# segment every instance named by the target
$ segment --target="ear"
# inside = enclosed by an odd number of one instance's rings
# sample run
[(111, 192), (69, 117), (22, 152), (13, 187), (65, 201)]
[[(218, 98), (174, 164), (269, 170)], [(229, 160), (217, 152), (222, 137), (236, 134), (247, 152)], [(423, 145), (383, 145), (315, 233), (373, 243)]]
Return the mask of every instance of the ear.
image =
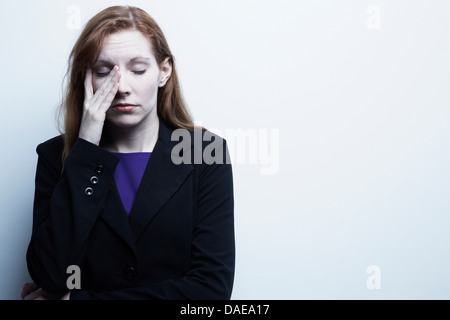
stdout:
[(160, 68), (160, 78), (159, 87), (164, 87), (171, 75), (172, 71), (172, 64), (169, 57), (168, 57), (161, 63)]

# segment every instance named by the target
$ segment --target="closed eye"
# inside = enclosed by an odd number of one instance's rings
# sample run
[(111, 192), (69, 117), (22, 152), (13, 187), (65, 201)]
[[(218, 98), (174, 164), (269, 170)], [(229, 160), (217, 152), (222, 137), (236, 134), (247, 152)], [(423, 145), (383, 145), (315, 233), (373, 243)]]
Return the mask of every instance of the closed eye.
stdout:
[(102, 73), (96, 72), (96, 76), (99, 77), (104, 77), (108, 76), (110, 72)]
[(109, 75), (112, 69), (112, 66), (111, 68), (109, 67), (102, 67), (95, 70), (95, 74), (96, 76), (102, 78), (100, 77), (105, 77)]
[(132, 72), (137, 75), (142, 75), (148, 70), (144, 69), (146, 70), (134, 71)]

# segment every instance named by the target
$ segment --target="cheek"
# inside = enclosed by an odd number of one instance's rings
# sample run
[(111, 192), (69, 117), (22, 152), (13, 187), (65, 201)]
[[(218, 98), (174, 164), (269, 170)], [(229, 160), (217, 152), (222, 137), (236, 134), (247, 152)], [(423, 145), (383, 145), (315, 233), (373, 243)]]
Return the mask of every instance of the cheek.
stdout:
[(156, 94), (157, 93), (158, 85), (157, 79), (153, 76), (147, 76), (149, 77), (144, 77), (138, 78), (133, 81), (133, 91), (140, 96), (149, 98)]

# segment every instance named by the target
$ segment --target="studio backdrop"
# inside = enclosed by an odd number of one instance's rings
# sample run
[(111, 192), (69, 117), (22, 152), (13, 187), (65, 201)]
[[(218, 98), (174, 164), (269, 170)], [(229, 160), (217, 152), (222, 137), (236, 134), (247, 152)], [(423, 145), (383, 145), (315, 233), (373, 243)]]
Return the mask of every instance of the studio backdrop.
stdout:
[(95, 13), (111, 5), (124, 4), (140, 7), (148, 12), (163, 29), (175, 58), (185, 99), (196, 122), (227, 139), (233, 167), (235, 203), (236, 265), (233, 299), (448, 299), (450, 290), (450, 19), (450, 2), (446, 0), (262, 0), (228, 0), (80, 1), (20, 0), (2, 2), (0, 13), (1, 158), (0, 165), (0, 299), (20, 299), (22, 284), (30, 279), (26, 266), (25, 255), (31, 233), (34, 180), (37, 158), (35, 149), (38, 144), (58, 134), (57, 109), (63, 94), (63, 83), (69, 53), (84, 25)]

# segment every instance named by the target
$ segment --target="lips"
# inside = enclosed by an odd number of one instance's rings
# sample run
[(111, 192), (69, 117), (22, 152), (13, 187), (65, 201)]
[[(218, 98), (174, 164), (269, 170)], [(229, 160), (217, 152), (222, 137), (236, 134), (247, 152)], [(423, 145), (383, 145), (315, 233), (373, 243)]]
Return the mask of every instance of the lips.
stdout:
[(133, 111), (136, 107), (137, 106), (133, 104), (123, 103), (119, 103), (121, 104), (117, 104), (112, 107), (114, 109), (121, 112), (129, 112)]

